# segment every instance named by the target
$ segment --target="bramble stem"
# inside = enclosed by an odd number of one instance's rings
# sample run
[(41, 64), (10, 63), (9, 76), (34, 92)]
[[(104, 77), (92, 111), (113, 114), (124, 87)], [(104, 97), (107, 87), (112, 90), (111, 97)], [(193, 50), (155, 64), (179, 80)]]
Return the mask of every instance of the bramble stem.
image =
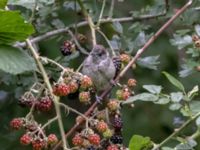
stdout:
[(50, 83), (49, 79), (45, 70), (42, 63), (40, 61), (40, 57), (37, 53), (35, 49), (32, 45), (31, 41), (28, 39), (27, 38), (26, 42), (34, 58), (39, 70), (40, 70), (45, 84), (49, 91), (51, 96), (52, 96), (55, 107), (56, 113), (58, 117), (58, 122), (61, 135), (62, 139), (63, 147), (65, 150), (68, 150), (67, 145), (67, 143), (65, 137), (65, 133), (62, 121), (61, 113), (60, 108), (58, 103), (59, 101), (59, 97), (58, 97), (53, 94), (53, 90)]

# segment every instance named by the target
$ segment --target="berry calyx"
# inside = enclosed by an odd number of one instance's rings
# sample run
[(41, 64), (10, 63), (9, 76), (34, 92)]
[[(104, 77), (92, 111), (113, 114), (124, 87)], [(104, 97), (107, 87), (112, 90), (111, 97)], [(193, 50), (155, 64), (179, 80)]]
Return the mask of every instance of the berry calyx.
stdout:
[(17, 130), (21, 129), (21, 128), (23, 125), (24, 124), (24, 120), (21, 118), (14, 118), (10, 123), (10, 127), (15, 130)]
[(119, 150), (118, 146), (114, 144), (110, 145), (107, 147), (107, 150)]
[(90, 134), (88, 137), (89, 142), (94, 145), (98, 146), (100, 143), (100, 136), (97, 134)]
[(57, 96), (66, 96), (70, 93), (70, 89), (68, 85), (64, 84), (56, 84), (53, 88), (53, 93)]
[(83, 144), (84, 140), (81, 136), (80, 134), (76, 134), (73, 138), (72, 141), (73, 145), (77, 146), (81, 146)]
[(81, 103), (89, 103), (91, 98), (90, 96), (90, 92), (83, 92), (79, 93), (79, 99)]
[(99, 121), (96, 126), (96, 129), (101, 133), (106, 131), (108, 127), (107, 123), (103, 121)]
[(55, 134), (51, 134), (49, 135), (48, 136), (48, 140), (47, 141), (49, 145), (53, 145), (57, 143), (58, 141), (58, 139), (56, 135)]
[(107, 104), (108, 109), (112, 112), (118, 110), (119, 107), (119, 103), (115, 100), (110, 100)]
[(26, 134), (24, 134), (20, 139), (20, 143), (23, 145), (29, 145), (31, 143), (32, 139), (32, 137), (30, 135)]
[(93, 83), (90, 77), (86, 76), (82, 76), (84, 77), (81, 79), (80, 85), (81, 89), (84, 89), (85, 90), (92, 87), (93, 85)]
[(46, 112), (52, 109), (52, 104), (53, 106), (52, 101), (52, 99), (50, 97), (46, 96), (47, 97), (42, 97), (40, 101), (38, 102), (37, 106), (38, 110)]

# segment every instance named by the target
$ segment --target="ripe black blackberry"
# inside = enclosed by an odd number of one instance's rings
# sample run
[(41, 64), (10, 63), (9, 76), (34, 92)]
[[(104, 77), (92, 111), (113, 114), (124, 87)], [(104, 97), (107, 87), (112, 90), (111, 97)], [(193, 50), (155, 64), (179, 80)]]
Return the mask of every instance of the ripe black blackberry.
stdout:
[(85, 150), (97, 150), (94, 146), (90, 146)]
[(122, 144), (123, 143), (123, 139), (122, 135), (113, 135), (110, 139), (110, 141), (114, 144)]
[(61, 53), (65, 56), (71, 55), (72, 53), (75, 49), (75, 43), (74, 45), (71, 41), (67, 40), (68, 41), (64, 41), (62, 46), (60, 48)]
[(102, 140), (100, 144), (102, 149), (104, 150), (107, 149), (107, 148), (110, 144), (109, 140), (105, 139), (107, 140)]
[(121, 130), (123, 126), (123, 122), (121, 117), (119, 116), (115, 116), (114, 120), (113, 121), (113, 126), (115, 129), (116, 130)]
[(121, 69), (122, 63), (120, 57), (113, 57), (112, 60), (114, 65), (116, 69), (116, 73), (114, 78), (117, 76)]

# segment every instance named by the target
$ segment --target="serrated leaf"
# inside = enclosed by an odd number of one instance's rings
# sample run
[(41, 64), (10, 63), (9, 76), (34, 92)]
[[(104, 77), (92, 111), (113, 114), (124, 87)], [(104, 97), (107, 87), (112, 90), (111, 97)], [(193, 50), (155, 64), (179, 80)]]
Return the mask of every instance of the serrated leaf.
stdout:
[(135, 135), (133, 136), (132, 136), (131, 140), (129, 142), (129, 150), (141, 150), (151, 148), (153, 145), (149, 137), (144, 137), (139, 135)]
[(171, 83), (179, 89), (183, 91), (185, 91), (184, 87), (180, 81), (179, 81), (174, 77), (168, 73), (164, 71), (163, 73)]
[(144, 67), (155, 70), (157, 69), (157, 65), (161, 62), (158, 61), (159, 57), (160, 56), (146, 56), (148, 57), (140, 58), (137, 60), (137, 64)]
[(1, 11), (0, 9), (0, 20), (1, 18), (0, 25), (0, 44), (3, 43), (11, 43), (17, 41), (25, 40), (27, 37), (33, 33), (34, 33), (34, 29), (32, 25), (25, 22), (18, 11)]
[(33, 9), (35, 6), (37, 1), (37, 7), (39, 8), (43, 7), (47, 5), (53, 4), (55, 1), (56, 0), (36, 0), (38, 1), (34, 0), (8, 0), (8, 4), (11, 5), (16, 5), (24, 7), (28, 9), (34, 10)]
[(161, 86), (155, 85), (143, 85), (144, 90), (145, 89), (151, 93), (155, 94), (159, 94), (161, 92), (162, 88)]
[(176, 34), (174, 34), (174, 39), (171, 39), (170, 42), (172, 45), (177, 46), (179, 50), (187, 46), (188, 45), (192, 44), (192, 37), (190, 35), (186, 35), (182, 37), (180, 35)]
[(183, 93), (181, 92), (172, 92), (174, 93), (170, 93), (170, 95), (172, 102), (176, 102), (177, 103), (181, 101), (183, 97)]
[(196, 25), (195, 26), (195, 30), (198, 36), (200, 36), (200, 25), (198, 24)]
[(164, 105), (169, 103), (170, 101), (170, 99), (168, 98), (159, 98), (161, 99), (157, 99), (159, 100), (154, 102), (156, 104)]
[(2, 45), (0, 45), (0, 69), (8, 73), (14, 74), (18, 74), (22, 73), (26, 71), (36, 70), (36, 66), (32, 58), (30, 57), (24, 52), (16, 48), (8, 46)]
[(132, 103), (135, 101), (139, 100), (144, 101), (150, 101), (154, 102), (154, 101), (158, 100), (159, 97), (153, 94), (149, 93), (143, 93), (133, 96), (129, 97), (124, 103), (123, 101), (123, 104), (127, 104)]
[(194, 86), (192, 90), (188, 92), (188, 97), (191, 98), (196, 95), (198, 94), (199, 88), (197, 84), (196, 86)]
[(4, 9), (7, 3), (7, 0), (0, 0), (0, 9)]

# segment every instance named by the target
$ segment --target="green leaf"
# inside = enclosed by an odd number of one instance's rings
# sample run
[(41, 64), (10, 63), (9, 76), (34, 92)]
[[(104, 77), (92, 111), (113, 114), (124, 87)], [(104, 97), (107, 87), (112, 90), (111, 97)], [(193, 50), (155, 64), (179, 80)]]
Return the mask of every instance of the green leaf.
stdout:
[(160, 56), (146, 56), (148, 57), (140, 58), (137, 60), (137, 64), (144, 67), (155, 70), (157, 70), (157, 65), (161, 62), (158, 61), (159, 57)]
[(195, 26), (195, 30), (198, 36), (200, 36), (200, 25), (198, 24), (196, 25)]
[(196, 120), (196, 124), (199, 128), (200, 126), (200, 118), (199, 116)]
[(31, 10), (35, 7), (35, 3), (37, 2), (37, 7), (40, 8), (54, 3), (56, 1), (54, 0), (36, 0), (38, 1), (34, 0), (8, 0), (8, 4), (11, 5), (15, 5), (22, 6), (28, 9), (32, 9)]
[(159, 100), (154, 102), (156, 104), (164, 105), (169, 103), (170, 101), (170, 99), (168, 98), (159, 98), (161, 99), (157, 99)]
[(162, 150), (175, 150), (173, 148), (167, 147), (162, 147)]
[(182, 105), (178, 103), (174, 103), (170, 105), (169, 108), (171, 110), (176, 111), (174, 110), (179, 110), (182, 106)]
[(180, 102), (183, 98), (183, 93), (181, 92), (172, 92), (174, 93), (170, 93), (170, 95), (172, 102), (176, 102), (176, 103)]
[(200, 101), (191, 101), (190, 104), (190, 110), (191, 110), (193, 115), (194, 115), (200, 112)]
[(4, 9), (7, 3), (7, 0), (0, 0), (0, 9)]
[(179, 81), (171, 75), (168, 73), (164, 71), (163, 73), (171, 83), (179, 89), (183, 91), (185, 91), (184, 87), (180, 81)]
[(180, 143), (182, 144), (178, 144), (175, 148), (177, 150), (195, 150), (187, 143)]
[(152, 147), (153, 145), (149, 137), (144, 137), (139, 135), (136, 135), (132, 136), (132, 137), (129, 143), (129, 150), (147, 150), (147, 149)]
[(155, 94), (159, 94), (161, 92), (162, 88), (161, 86), (153, 85), (143, 85), (143, 88), (150, 92), (151, 93)]
[(36, 70), (36, 66), (32, 58), (30, 57), (24, 52), (16, 48), (8, 46), (2, 45), (0, 45), (0, 69), (8, 73), (15, 74), (23, 73), (23, 72), (27, 71)]
[(124, 102), (123, 103), (123, 104), (127, 104), (132, 103), (137, 100), (146, 101), (153, 101), (153, 102), (157, 100), (158, 100), (159, 97), (153, 94), (149, 93), (142, 93), (134, 96), (132, 96), (129, 98)]
[(1, 18), (0, 25), (0, 44), (5, 43), (11, 43), (17, 41), (25, 40), (27, 37), (33, 33), (34, 33), (34, 29), (32, 25), (25, 22), (18, 11), (1, 11), (0, 9), (0, 20)]
[(123, 33), (123, 29), (122, 25), (118, 22), (113, 22), (113, 27), (115, 31), (121, 34)]
[(174, 34), (174, 39), (171, 39), (170, 41), (172, 45), (177, 46), (179, 50), (191, 44), (192, 44), (192, 37), (190, 35), (186, 35), (182, 37), (180, 35), (176, 34)]

